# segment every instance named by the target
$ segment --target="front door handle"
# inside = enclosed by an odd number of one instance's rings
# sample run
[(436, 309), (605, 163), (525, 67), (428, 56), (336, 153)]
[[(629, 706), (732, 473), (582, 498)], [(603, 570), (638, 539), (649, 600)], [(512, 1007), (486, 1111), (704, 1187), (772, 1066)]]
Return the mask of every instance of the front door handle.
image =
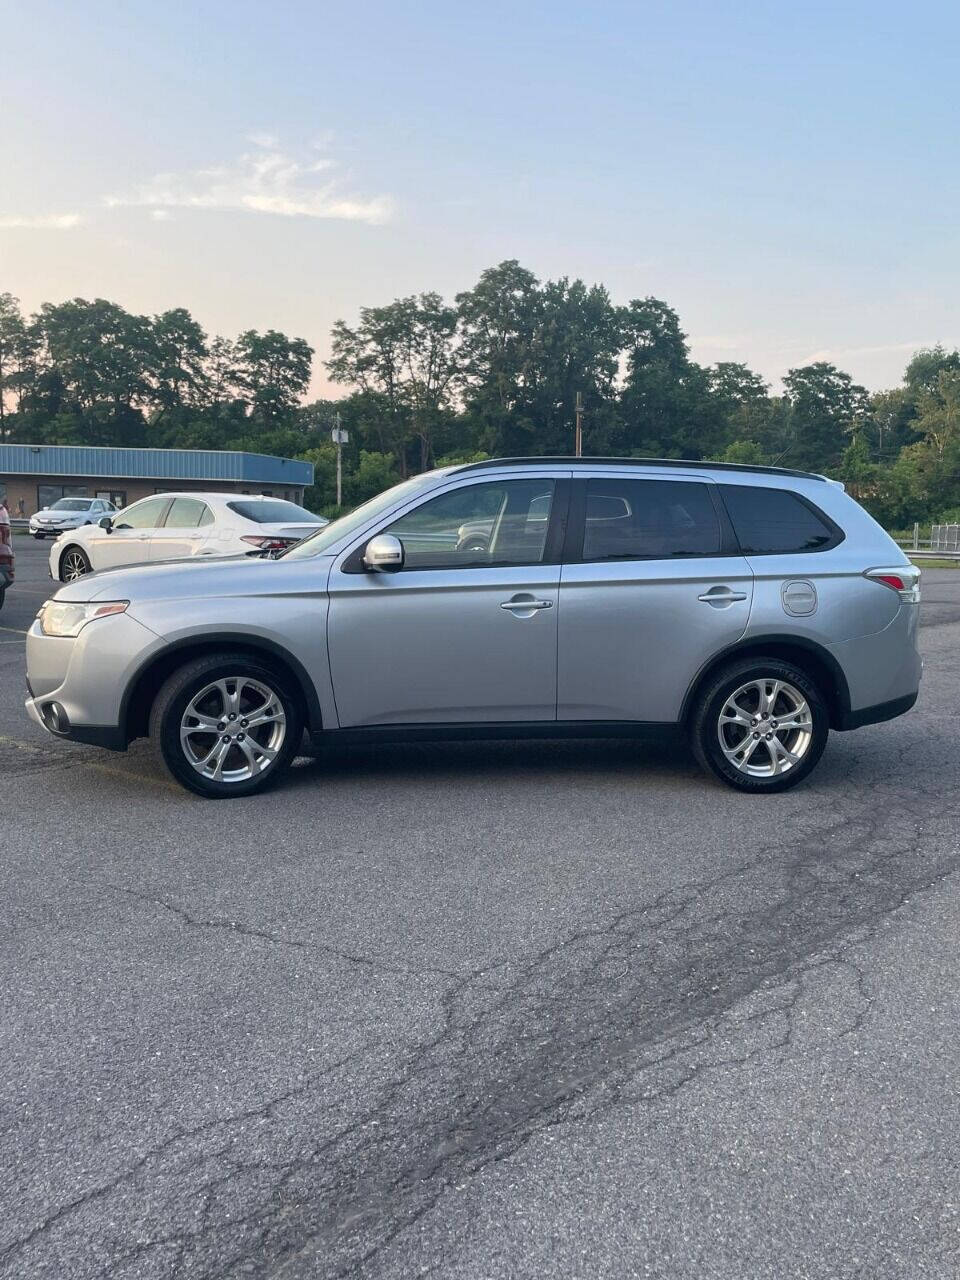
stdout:
[(500, 604), (500, 608), (510, 612), (517, 616), (530, 616), (535, 612), (553, 607), (553, 602), (549, 600), (537, 599), (532, 596), (516, 596), (509, 600)]
[(726, 607), (735, 602), (741, 602), (747, 599), (746, 593), (736, 592), (724, 585), (713, 586), (709, 591), (698, 596), (699, 601), (710, 605), (716, 608)]

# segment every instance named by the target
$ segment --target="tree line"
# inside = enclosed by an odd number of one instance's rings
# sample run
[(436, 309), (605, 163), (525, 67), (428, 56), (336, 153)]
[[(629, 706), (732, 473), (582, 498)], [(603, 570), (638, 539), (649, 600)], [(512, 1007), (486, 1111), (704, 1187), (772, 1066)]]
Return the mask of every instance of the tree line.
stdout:
[(665, 301), (651, 297), (615, 304), (606, 288), (566, 278), (542, 282), (514, 260), (484, 271), (476, 285), (449, 302), (433, 291), (360, 310), (357, 323), (336, 322), (326, 369), (330, 380), (346, 389), (343, 399), (305, 402), (313, 353), (307, 342), (271, 330), (210, 339), (184, 308), (144, 318), (103, 300), (49, 304), (27, 319), (11, 295), (0, 295), (0, 438), (43, 443), (121, 444), (245, 449), (309, 457), (318, 477), (307, 502), (329, 514), (335, 502), (335, 452), (329, 433), (336, 413), (351, 435), (344, 456), (344, 503), (350, 506), (398, 479), (434, 465), (491, 456), (571, 453), (577, 393), (584, 406), (584, 453), (771, 463), (837, 476), (887, 527), (905, 527), (915, 520), (955, 518), (960, 507), (960, 353), (936, 347), (915, 353), (899, 387), (872, 394), (831, 363), (821, 361), (788, 370), (778, 393), (745, 364), (727, 361), (704, 367), (693, 360), (678, 315)]

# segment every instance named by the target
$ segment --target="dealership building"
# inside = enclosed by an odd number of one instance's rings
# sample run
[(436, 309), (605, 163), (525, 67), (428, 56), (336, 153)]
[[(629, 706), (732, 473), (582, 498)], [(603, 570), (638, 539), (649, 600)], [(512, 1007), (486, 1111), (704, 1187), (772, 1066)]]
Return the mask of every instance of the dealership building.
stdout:
[(301, 503), (305, 488), (313, 484), (314, 464), (300, 460), (235, 451), (36, 445), (0, 443), (0, 492), (12, 517), (27, 516), (65, 496), (105, 497), (120, 508), (148, 495), (173, 491), (213, 491), (281, 497)]

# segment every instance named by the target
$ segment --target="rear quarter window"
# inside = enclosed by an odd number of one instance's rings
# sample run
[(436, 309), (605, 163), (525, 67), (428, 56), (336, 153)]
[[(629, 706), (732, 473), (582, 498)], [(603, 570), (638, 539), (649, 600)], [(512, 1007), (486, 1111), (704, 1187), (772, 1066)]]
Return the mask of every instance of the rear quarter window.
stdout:
[(828, 550), (843, 540), (843, 532), (811, 503), (792, 492), (763, 486), (744, 486), (721, 484), (719, 488), (743, 554), (787, 554)]

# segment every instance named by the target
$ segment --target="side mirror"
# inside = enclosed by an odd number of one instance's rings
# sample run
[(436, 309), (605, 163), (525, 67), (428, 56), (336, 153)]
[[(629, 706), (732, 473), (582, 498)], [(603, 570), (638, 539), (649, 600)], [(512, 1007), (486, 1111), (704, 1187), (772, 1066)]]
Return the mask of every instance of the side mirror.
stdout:
[(99, 527), (107, 531), (108, 533), (112, 531), (113, 522), (111, 516), (104, 516), (98, 521)]
[(368, 571), (383, 572), (395, 572), (403, 569), (405, 558), (403, 543), (397, 538), (388, 534), (381, 534), (371, 539), (366, 546), (363, 556), (363, 564)]

